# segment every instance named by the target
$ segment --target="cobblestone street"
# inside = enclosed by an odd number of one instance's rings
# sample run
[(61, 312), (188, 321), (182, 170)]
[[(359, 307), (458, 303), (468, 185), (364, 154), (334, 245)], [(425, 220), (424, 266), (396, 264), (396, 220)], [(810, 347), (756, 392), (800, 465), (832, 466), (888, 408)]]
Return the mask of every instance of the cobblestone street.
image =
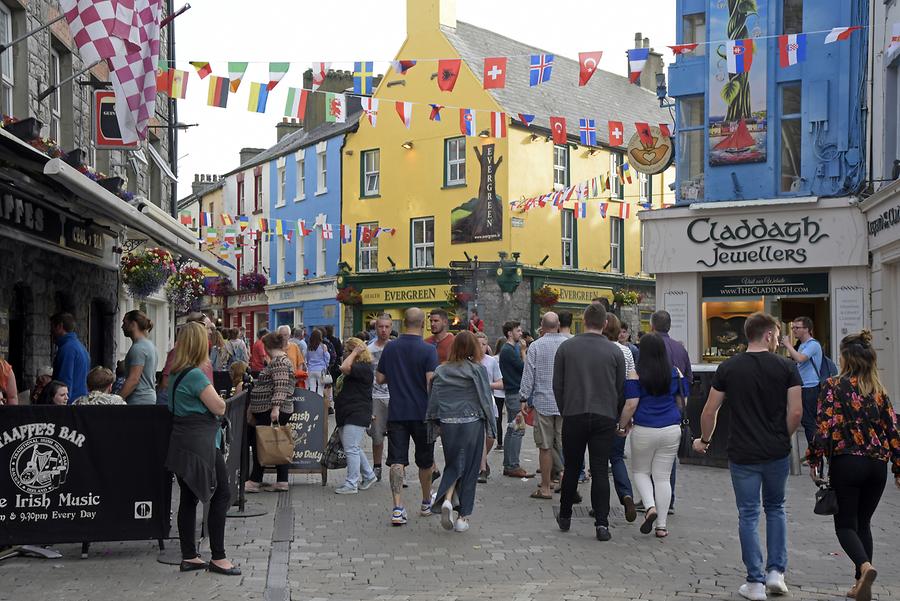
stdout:
[[(727, 470), (689, 466), (678, 467), (677, 514), (669, 519), (670, 536), (665, 541), (639, 534), (637, 524), (627, 524), (616, 505), (611, 520), (612, 542), (598, 543), (586, 507), (577, 510), (570, 533), (559, 532), (553, 519), (557, 502), (528, 499), (535, 482), (498, 477), (479, 487), (472, 527), (466, 534), (443, 531), (437, 518), (418, 517), (416, 483), (404, 492), (410, 515), (409, 525), (396, 529), (389, 524), (390, 497), (386, 480), (355, 496), (337, 496), (332, 493), (343, 473), (331, 473), (327, 489), (320, 486), (318, 476), (294, 476), (290, 495), (261, 494), (249, 497), (253, 506), (268, 510), (263, 517), (229, 520), (226, 541), (231, 558), (243, 568), (243, 577), (233, 579), (204, 573), (180, 574), (175, 567), (157, 563), (156, 543), (95, 543), (87, 560), (79, 559), (80, 545), (58, 545), (62, 560), (12, 559), (0, 562), (0, 599), (20, 601), (42, 600), (195, 599), (391, 600), (426, 601), (595, 599), (665, 601), (693, 599), (739, 599), (736, 590), (743, 580), (733, 496)], [(793, 601), (841, 599), (851, 583), (852, 569), (834, 537), (830, 520), (812, 514), (812, 486), (806, 475), (790, 477), (788, 498), (790, 561), (787, 579)], [(900, 509), (900, 493), (889, 483), (873, 526), (880, 575), (874, 590), (878, 601), (900, 598), (893, 517)], [(533, 471), (537, 455), (529, 431), (523, 451), (524, 464)], [(495, 473), (501, 472), (501, 453), (493, 452), (490, 460)], [(177, 549), (177, 539), (167, 542), (169, 550)], [(588, 485), (581, 485), (582, 494), (587, 498)]]

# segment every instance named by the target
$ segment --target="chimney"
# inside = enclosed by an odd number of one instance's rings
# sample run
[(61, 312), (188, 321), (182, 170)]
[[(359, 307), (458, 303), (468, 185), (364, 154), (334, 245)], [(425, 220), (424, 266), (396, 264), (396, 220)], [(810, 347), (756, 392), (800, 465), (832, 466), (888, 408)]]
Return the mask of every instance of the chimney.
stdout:
[(642, 71), (639, 83), (641, 87), (656, 93), (657, 89), (656, 84), (656, 75), (664, 72), (664, 63), (662, 54), (654, 51), (650, 45), (650, 38), (644, 37), (638, 31), (635, 35), (634, 49), (645, 48), (650, 50), (648, 58)]
[(302, 129), (303, 125), (298, 119), (284, 117), (282, 121), (276, 125), (276, 143), (281, 141), (286, 136), (298, 130)]
[(256, 148), (243, 148), (239, 151), (240, 161), (241, 166), (246, 163), (255, 156), (263, 152), (266, 149)]
[(195, 174), (192, 184), (192, 194), (197, 195), (201, 193), (209, 186), (219, 181), (219, 176), (215, 174)]
[(445, 26), (455, 29), (457, 24), (456, 15), (456, 0), (407, 0), (407, 39), (415, 35), (432, 35), (438, 32), (441, 26)]

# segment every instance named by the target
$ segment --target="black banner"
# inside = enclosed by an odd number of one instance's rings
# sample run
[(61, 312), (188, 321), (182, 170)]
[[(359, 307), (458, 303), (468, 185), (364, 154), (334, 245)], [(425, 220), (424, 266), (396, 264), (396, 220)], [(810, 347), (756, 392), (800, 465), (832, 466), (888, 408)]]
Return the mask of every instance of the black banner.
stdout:
[(226, 411), (225, 415), (230, 425), (230, 443), (225, 445), (224, 454), (231, 492), (231, 500), (229, 505), (236, 503), (243, 480), (241, 472), (242, 451), (245, 433), (247, 426), (246, 419), (247, 406), (249, 401), (247, 391), (226, 400)]
[(716, 277), (703, 277), (702, 289), (704, 297), (784, 296), (825, 295), (829, 292), (828, 273), (792, 273), (790, 274), (730, 276)]
[(321, 461), (329, 433), (326, 406), (324, 398), (316, 393), (305, 389), (295, 388), (294, 395), (294, 411), (288, 424), (291, 427), (295, 445), (294, 460), (291, 465), (293, 469), (318, 472), (322, 470)]
[(2, 408), (2, 424), (0, 428), (0, 546), (78, 542), (158, 539), (168, 537), (171, 486), (164, 464), (168, 447), (171, 419), (169, 411), (162, 406), (11, 406)]

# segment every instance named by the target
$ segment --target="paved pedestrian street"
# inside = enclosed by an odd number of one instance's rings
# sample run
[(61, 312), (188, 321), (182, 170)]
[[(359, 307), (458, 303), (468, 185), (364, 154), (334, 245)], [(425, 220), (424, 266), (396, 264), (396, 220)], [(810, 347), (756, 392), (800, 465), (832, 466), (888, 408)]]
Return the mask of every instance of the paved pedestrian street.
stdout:
[[(404, 492), (411, 519), (406, 527), (392, 527), (389, 522), (390, 497), (387, 480), (353, 497), (332, 494), (343, 472), (332, 472), (328, 487), (320, 487), (318, 476), (294, 476), (290, 494), (265, 493), (249, 497), (253, 507), (268, 510), (263, 517), (229, 520), (225, 539), (230, 557), (243, 568), (243, 577), (232, 578), (201, 573), (180, 574), (176, 567), (158, 563), (155, 542), (95, 543), (88, 559), (79, 559), (80, 545), (58, 545), (62, 560), (12, 559), (0, 562), (0, 599), (13, 601), (154, 599), (189, 600), (287, 599), (304, 600), (453, 601), (629, 600), (668, 601), (699, 599), (740, 599), (735, 590), (743, 581), (733, 496), (727, 470), (684, 465), (678, 467), (677, 514), (669, 519), (670, 536), (664, 540), (639, 534), (637, 524), (627, 524), (616, 505), (611, 520), (612, 542), (596, 542), (586, 505), (576, 509), (570, 533), (559, 532), (553, 518), (557, 502), (528, 499), (536, 482), (494, 476), (487, 485), (480, 485), (471, 530), (462, 534), (441, 530), (438, 517), (419, 517), (415, 482)], [(852, 571), (833, 534), (830, 519), (812, 514), (813, 487), (806, 475), (790, 477), (788, 499), (790, 564), (786, 579), (794, 601), (841, 599), (851, 583)], [(874, 592), (879, 601), (900, 598), (900, 579), (897, 569), (895, 517), (900, 509), (900, 494), (890, 482), (874, 522), (875, 564), (881, 568)], [(529, 471), (536, 467), (537, 454), (528, 431), (522, 457)], [(495, 474), (501, 472), (502, 452), (492, 452), (490, 461)], [(587, 500), (588, 485), (579, 486)], [(167, 548), (177, 550), (177, 538)]]

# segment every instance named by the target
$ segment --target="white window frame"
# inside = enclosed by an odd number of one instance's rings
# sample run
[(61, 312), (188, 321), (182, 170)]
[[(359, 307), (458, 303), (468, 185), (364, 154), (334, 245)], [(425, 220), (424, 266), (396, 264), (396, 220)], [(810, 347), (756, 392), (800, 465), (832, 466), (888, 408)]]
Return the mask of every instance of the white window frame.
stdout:
[(318, 214), (316, 220), (317, 231), (316, 232), (316, 277), (324, 277), (326, 274), (326, 261), (327, 245), (323, 235), (324, 230), (324, 226), (327, 222), (327, 215), (323, 214)]
[(317, 186), (316, 195), (319, 195), (327, 193), (327, 142), (321, 142), (316, 146), (317, 166)]
[(638, 173), (639, 189), (639, 198), (641, 203), (652, 202), (652, 192), (651, 188), (652, 180), (650, 175), (643, 173)]
[[(380, 149), (373, 149), (361, 152), (362, 170), (363, 170), (362, 187), (362, 197), (375, 197), (380, 195)], [(369, 158), (373, 158), (371, 167)]]
[(275, 200), (275, 207), (283, 207), (286, 203), (286, 171), (285, 158), (282, 157), (277, 160), (276, 167), (277, 167), (276, 172), (278, 179), (278, 196)]
[[(466, 137), (453, 137), (445, 140), (445, 152), (446, 162), (445, 169), (446, 173), (445, 178), (445, 187), (466, 186)], [(455, 177), (452, 173), (456, 171)]]
[(569, 178), (569, 147), (566, 145), (555, 145), (553, 151), (553, 168), (554, 190), (559, 190), (568, 186)]
[[(560, 211), (561, 221), (561, 267), (564, 269), (576, 269), (575, 227), (574, 209), (563, 209)], [(568, 263), (566, 258), (568, 254)]]
[(262, 173), (257, 174), (254, 175), (254, 187), (256, 196), (254, 200), (254, 211), (264, 211), (264, 179)]
[(288, 281), (286, 267), (287, 264), (286, 259), (286, 239), (282, 236), (278, 236), (276, 246), (277, 255), (276, 260), (276, 267), (277, 271), (275, 279), (277, 283), (285, 283)]
[(624, 224), (622, 219), (617, 217), (610, 217), (610, 270), (614, 273), (623, 273), (624, 266), (622, 264), (622, 245), (623, 241), (621, 237), (624, 233)]
[[(412, 268), (425, 268), (434, 267), (435, 261), (435, 245), (434, 238), (435, 234), (434, 221), (434, 217), (421, 218), (413, 219), (411, 223), (411, 250)], [(417, 242), (418, 230), (421, 230), (421, 241)], [(429, 223), (431, 232), (431, 241), (428, 240)]]
[(377, 231), (378, 226), (378, 222), (368, 222), (358, 224), (357, 229), (358, 241), (357, 264), (357, 272), (361, 273), (378, 271), (378, 238), (372, 235), (369, 243), (365, 243), (359, 233), (363, 227), (368, 227), (372, 232)]
[(305, 158), (305, 149), (298, 152), (297, 165), (297, 186), (295, 202), (296, 202), (306, 199)]
[(294, 239), (296, 244), (295, 255), (295, 281), (299, 282), (305, 279), (305, 242), (306, 238), (302, 236), (298, 228), (298, 230)]
[[(48, 125), (49, 131), (49, 137), (55, 141), (60, 142), (61, 130), (61, 102), (62, 98), (58, 86), (50, 95), (48, 99), (49, 113), (50, 116)], [(61, 80), (61, 57), (60, 53), (51, 47), (49, 52), (48, 77), (48, 85), (53, 86), (57, 86)]]
[(237, 194), (236, 209), (239, 215), (247, 214), (246, 212), (247, 208), (246, 203), (246, 192), (244, 179), (239, 181), (236, 181), (237, 190)]
[[(14, 114), (14, 103), (13, 92), (15, 85), (15, 47), (9, 47), (0, 57), (2, 61), (2, 81), (0, 81), (0, 92), (3, 98), (3, 109), (6, 114), (10, 115)], [(0, 43), (9, 43), (13, 38), (13, 23), (11, 10), (4, 4), (0, 1)]]
[[(684, 15), (682, 20), (683, 28), (683, 44), (696, 43), (699, 45), (686, 57), (700, 57), (706, 55), (706, 12), (694, 13)], [(697, 22), (702, 18), (702, 23)]]
[(624, 185), (619, 178), (619, 167), (624, 165), (624, 155), (618, 152), (610, 152), (610, 175), (612, 198), (621, 200), (624, 199)]

